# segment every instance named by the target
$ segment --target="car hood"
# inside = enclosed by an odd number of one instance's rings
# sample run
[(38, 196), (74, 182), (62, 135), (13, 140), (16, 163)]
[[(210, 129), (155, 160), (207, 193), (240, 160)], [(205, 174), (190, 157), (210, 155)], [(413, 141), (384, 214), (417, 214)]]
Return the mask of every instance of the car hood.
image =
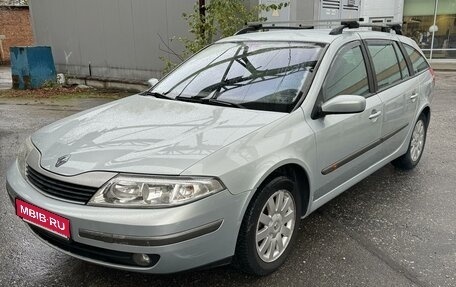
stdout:
[[(57, 122), (41, 129), (32, 136), (32, 141), (41, 153), (41, 166), (48, 171), (64, 175), (74, 175), (89, 171), (107, 171), (171, 175), (177, 175), (200, 160), (221, 148), (286, 115), (281, 113), (241, 109), (167, 100), (135, 95), (88, 110)], [(67, 161), (59, 166), (56, 161), (64, 156)]]

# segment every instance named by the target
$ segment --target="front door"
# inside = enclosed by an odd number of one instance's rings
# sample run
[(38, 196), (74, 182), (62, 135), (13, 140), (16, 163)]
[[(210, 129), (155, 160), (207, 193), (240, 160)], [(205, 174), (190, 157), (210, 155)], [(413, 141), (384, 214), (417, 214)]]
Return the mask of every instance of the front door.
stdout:
[(323, 117), (315, 118), (309, 123), (316, 135), (317, 153), (317, 167), (318, 171), (315, 175), (318, 179), (318, 185), (314, 194), (314, 201), (328, 193), (380, 160), (380, 154), (381, 148), (379, 143), (382, 121), (383, 105), (379, 97), (372, 93), (373, 87), (369, 85), (366, 66), (364, 58), (366, 53), (362, 49), (359, 41), (348, 43), (339, 50), (329, 70), (317, 101), (317, 105), (321, 104), (338, 95), (361, 95), (365, 97), (367, 103), (365, 111), (361, 113), (351, 114), (327, 115)]

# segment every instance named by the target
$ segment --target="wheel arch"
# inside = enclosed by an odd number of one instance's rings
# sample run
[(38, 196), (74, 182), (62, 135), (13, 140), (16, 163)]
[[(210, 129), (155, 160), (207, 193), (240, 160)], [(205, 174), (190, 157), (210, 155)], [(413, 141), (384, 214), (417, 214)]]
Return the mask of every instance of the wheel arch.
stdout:
[(305, 216), (310, 208), (310, 196), (311, 184), (309, 174), (305, 168), (301, 164), (294, 162), (287, 163), (283, 163), (274, 167), (265, 174), (259, 181), (255, 187), (255, 194), (261, 190), (265, 185), (278, 176), (286, 176), (293, 180), (297, 185), (298, 190), (301, 195), (301, 217)]
[(431, 110), (429, 106), (425, 106), (421, 111), (419, 114), (419, 115), (423, 114), (426, 118), (426, 127), (428, 127), (430, 122), (431, 116)]

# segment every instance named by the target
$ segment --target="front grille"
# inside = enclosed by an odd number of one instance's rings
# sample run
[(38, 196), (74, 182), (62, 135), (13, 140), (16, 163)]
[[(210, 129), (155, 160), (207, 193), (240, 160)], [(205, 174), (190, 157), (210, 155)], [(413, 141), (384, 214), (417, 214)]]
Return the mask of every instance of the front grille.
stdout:
[(27, 166), (26, 174), (29, 181), (32, 184), (37, 188), (43, 193), (59, 199), (72, 201), (85, 204), (89, 201), (91, 197), (95, 194), (98, 189), (97, 187), (93, 187), (74, 184), (54, 179), (39, 173), (33, 169), (29, 166)]
[(136, 263), (133, 258), (134, 253), (124, 252), (112, 250), (91, 246), (73, 241), (72, 239), (67, 240), (59, 237), (40, 228), (30, 224), (28, 225), (36, 235), (50, 244), (70, 253), (84, 257), (103, 262), (128, 266), (143, 267), (149, 268), (157, 264), (160, 258), (160, 256), (156, 254), (148, 254), (150, 261), (149, 266), (141, 266)]

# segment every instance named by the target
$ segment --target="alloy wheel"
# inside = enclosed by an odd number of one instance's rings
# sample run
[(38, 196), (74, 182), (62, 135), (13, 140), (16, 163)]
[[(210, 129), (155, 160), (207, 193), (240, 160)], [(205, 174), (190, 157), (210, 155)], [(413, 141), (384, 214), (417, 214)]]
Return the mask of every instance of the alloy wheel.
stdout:
[(273, 262), (279, 258), (286, 249), (291, 239), (296, 221), (296, 206), (292, 194), (287, 190), (279, 190), (272, 195), (267, 201), (263, 207), (258, 220), (257, 224), (255, 241), (258, 256), (265, 262)]
[(410, 149), (410, 153), (411, 159), (416, 162), (419, 158), (422, 152), (424, 144), (425, 131), (424, 124), (422, 120), (418, 120), (416, 124), (413, 131), (412, 135), (412, 139), (410, 145), (411, 145)]

